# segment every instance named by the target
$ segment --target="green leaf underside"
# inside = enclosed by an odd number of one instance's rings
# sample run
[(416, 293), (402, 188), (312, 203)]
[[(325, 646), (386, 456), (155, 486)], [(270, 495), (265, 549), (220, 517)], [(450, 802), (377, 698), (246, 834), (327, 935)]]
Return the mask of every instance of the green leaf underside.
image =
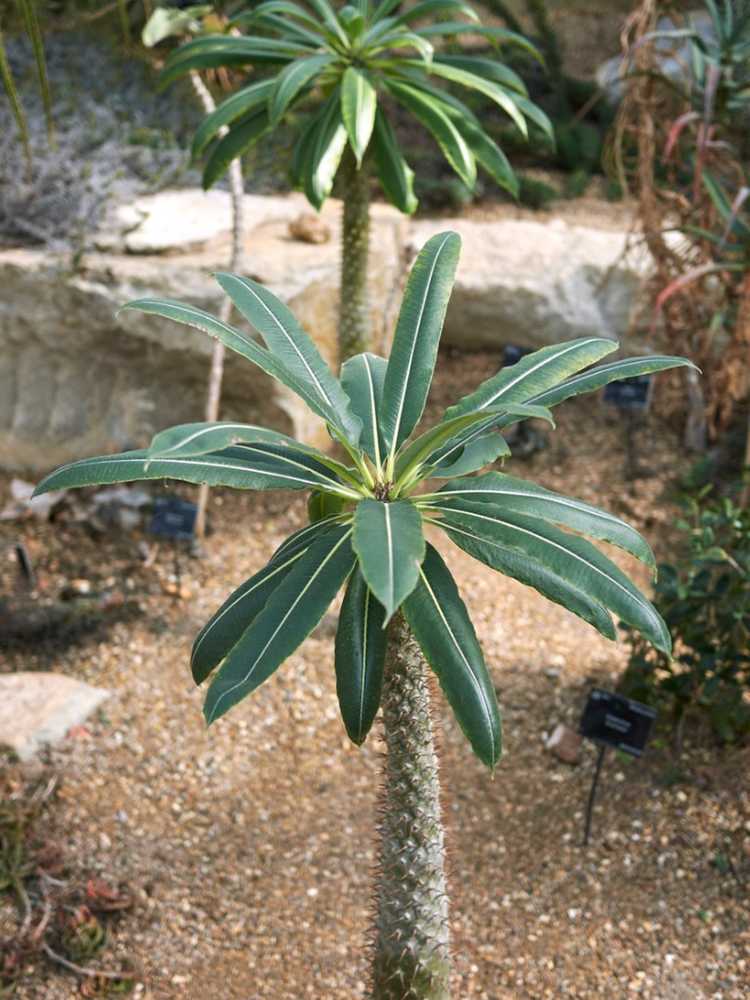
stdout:
[(453, 526), (450, 518), (442, 517), (438, 523), (454, 543), (474, 558), (493, 569), (534, 589), (547, 599), (560, 605), (595, 628), (608, 639), (615, 641), (617, 637), (615, 626), (606, 609), (565, 578), (554, 572), (545, 565), (528, 557), (525, 553), (496, 541), (489, 542), (473, 530)]
[(449, 419), (444, 419), (418, 438), (399, 455), (396, 467), (397, 477), (412, 467), (423, 464), (429, 466), (457, 454), (459, 449), (475, 437), (491, 429), (500, 422), (514, 422), (518, 419), (538, 418), (547, 420), (554, 425), (550, 411), (541, 407), (512, 403), (498, 408), (472, 412)]
[(387, 365), (387, 361), (383, 358), (370, 353), (363, 353), (349, 358), (341, 367), (341, 384), (351, 403), (351, 409), (361, 422), (362, 426), (359, 447), (379, 466), (382, 460), (383, 454), (378, 425), (378, 415), (382, 403), (383, 387)]
[(320, 522), (297, 531), (287, 540), (282, 550), (274, 554), (268, 564), (246, 581), (230, 595), (196, 636), (191, 653), (191, 670), (195, 684), (201, 684), (208, 676), (211, 671), (228, 653), (264, 607), (273, 591), (278, 587), (296, 562), (316, 539), (334, 525), (333, 521)]
[(418, 585), (403, 605), (403, 612), (432, 669), (436, 675), (460, 726), (478, 757), (490, 768), (494, 768), (501, 754), (501, 726), (495, 694), (473, 626), (450, 573), (434, 547), (428, 544)]
[(200, 156), (210, 142), (222, 129), (265, 103), (274, 86), (274, 79), (259, 81), (241, 89), (220, 103), (215, 111), (205, 117), (197, 129), (192, 143), (191, 152), (194, 159)]
[(377, 95), (375, 89), (365, 74), (350, 65), (344, 73), (341, 90), (341, 113), (351, 147), (359, 165), (369, 144), (374, 126), (377, 103)]
[(324, 68), (333, 62), (333, 54), (316, 54), (295, 61), (286, 66), (275, 79), (272, 91), (269, 96), (268, 112), (270, 121), (273, 126), (277, 125), (291, 104), (313, 78), (319, 74)]
[(422, 89), (393, 80), (388, 80), (387, 85), (395, 98), (414, 115), (433, 137), (451, 166), (468, 188), (473, 190), (476, 180), (476, 163), (475, 158), (464, 138), (444, 110), (442, 104)]
[(411, 433), (421, 417), (434, 370), (439, 340), (452, 288), (460, 250), (460, 239), (455, 233), (447, 232), (432, 237), (420, 252), (410, 273), (400, 311), (384, 381), (380, 427), (384, 440), (392, 455)]
[(338, 423), (339, 417), (336, 411), (322, 401), (320, 395), (309, 381), (299, 378), (271, 353), (246, 335), (201, 309), (172, 300), (147, 298), (130, 302), (120, 310), (137, 310), (181, 323), (199, 330), (220, 341), (227, 347), (253, 363), (267, 374), (276, 379), (303, 399), (313, 412), (335, 427)]
[[(449, 511), (444, 509), (439, 525), (468, 533), (463, 541), (472, 536), (480, 543), (482, 552), (492, 551), (498, 546), (524, 553), (528, 559), (541, 564), (567, 581), (590, 600), (603, 605), (638, 630), (659, 649), (670, 653), (671, 641), (664, 622), (651, 604), (620, 569), (590, 543), (580, 537), (563, 532), (542, 520), (506, 510), (499, 514), (486, 503), (463, 501), (459, 510), (456, 502)], [(486, 562), (483, 556), (471, 553)]]
[(266, 110), (262, 109), (251, 115), (247, 120), (231, 127), (227, 134), (218, 140), (212, 149), (204, 169), (202, 180), (203, 187), (207, 190), (226, 173), (232, 161), (242, 155), (264, 135), (270, 127)]
[(385, 628), (385, 611), (367, 586), (360, 570), (356, 568), (350, 579), (340, 612), (335, 644), (335, 661), (337, 692), (342, 718), (349, 738), (357, 745), (363, 744), (379, 707), (387, 639)]
[(516, 364), (502, 368), (497, 374), (484, 382), (472, 393), (447, 409), (445, 416), (449, 418), (465, 413), (513, 402), (530, 402), (546, 404), (546, 400), (539, 399), (538, 395), (551, 387), (556, 386), (565, 379), (617, 349), (617, 342), (602, 338), (583, 338), (540, 349), (520, 359)]
[(357, 505), (354, 516), (353, 546), (359, 560), (359, 564), (367, 585), (385, 609), (387, 622), (417, 584), (420, 565), (424, 557), (425, 547), (420, 513), (412, 502), (404, 500), (387, 503), (376, 500), (364, 499)]
[(210, 724), (258, 687), (289, 657), (316, 626), (355, 565), (355, 557), (351, 547), (351, 526), (340, 526), (332, 529), (316, 540), (295, 563), (269, 598), (265, 606), (228, 654), (208, 690), (204, 707), (205, 720)]
[(538, 517), (556, 524), (561, 524), (576, 531), (618, 546), (653, 568), (656, 564), (651, 548), (638, 532), (620, 518), (578, 500), (557, 494), (533, 483), (498, 472), (491, 472), (485, 475), (454, 481), (440, 489), (433, 499), (440, 506), (450, 506), (465, 500), (490, 504), (499, 513), (510, 510), (523, 515)]
[(351, 490), (337, 483), (330, 471), (307, 456), (284, 454), (281, 450), (259, 445), (227, 448), (218, 453), (192, 458), (153, 459), (143, 450), (86, 459), (65, 465), (43, 479), (36, 488), (35, 495), (58, 489), (156, 479), (174, 479), (190, 483), (250, 490), (283, 489), (299, 490), (320, 489), (346, 496), (357, 497)]
[(449, 457), (445, 459), (432, 457), (436, 464), (430, 466), (428, 471), (430, 478), (447, 479), (467, 475), (472, 472), (482, 469), (499, 458), (511, 455), (511, 450), (502, 435), (495, 431), (483, 433), (475, 439), (467, 441), (454, 457)]
[(347, 133), (341, 117), (339, 88), (337, 88), (322, 109), (322, 114), (316, 118), (310, 131), (306, 136), (303, 154), (301, 158), (302, 181), (307, 199), (319, 211), (331, 192), (334, 180), (347, 140)]
[(334, 424), (341, 427), (352, 444), (356, 445), (361, 428), (359, 420), (351, 412), (349, 401), (339, 382), (331, 372), (309, 335), (304, 331), (288, 308), (265, 287), (251, 279), (227, 273), (217, 273), (216, 279), (243, 316), (262, 336), (271, 352), (298, 380), (308, 383), (324, 408), (338, 416)]
[(385, 115), (379, 109), (376, 114), (372, 143), (373, 154), (379, 180), (389, 201), (406, 214), (412, 214), (417, 208), (417, 199), (414, 193), (414, 174), (402, 154), (392, 128)]
[(670, 356), (646, 356), (615, 361), (568, 379), (560, 385), (548, 389), (535, 395), (529, 401), (541, 405), (552, 406), (581, 394), (595, 391), (612, 382), (645, 374), (651, 374), (679, 367), (689, 367), (698, 372), (700, 370), (686, 358)]

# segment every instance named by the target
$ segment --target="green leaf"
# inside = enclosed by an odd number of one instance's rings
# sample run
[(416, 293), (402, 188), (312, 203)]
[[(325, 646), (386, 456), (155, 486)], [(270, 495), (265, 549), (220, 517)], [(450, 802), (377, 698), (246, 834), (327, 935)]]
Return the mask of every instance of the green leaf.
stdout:
[(425, 547), (421, 517), (415, 505), (407, 499), (388, 503), (364, 498), (357, 506), (354, 515), (353, 544), (365, 581), (383, 607), (388, 621), (417, 583), (420, 564), (424, 557)]
[(366, 75), (352, 66), (345, 70), (341, 87), (341, 113), (352, 150), (359, 166), (370, 142), (373, 131), (377, 106), (377, 93)]
[(517, 101), (518, 95), (507, 91), (500, 85), (493, 81), (484, 78), (455, 65), (434, 61), (431, 67), (431, 74), (448, 80), (483, 94), (496, 104), (510, 117), (525, 138), (528, 134), (528, 130), (524, 116), (519, 110)]
[(417, 209), (417, 201), (413, 189), (414, 174), (399, 149), (395, 135), (385, 115), (379, 109), (376, 114), (372, 145), (376, 169), (382, 187), (389, 201), (406, 214), (411, 214)]
[(689, 367), (696, 371), (701, 370), (685, 357), (655, 356), (639, 357), (616, 361), (568, 379), (560, 385), (552, 386), (528, 399), (539, 405), (552, 406), (578, 395), (594, 391), (612, 382), (645, 374), (651, 374), (678, 367)]
[(338, 426), (339, 416), (337, 410), (324, 402), (314, 385), (292, 372), (275, 356), (246, 335), (206, 312), (194, 306), (167, 299), (146, 298), (129, 302), (119, 310), (135, 310), (173, 320), (197, 329), (217, 339), (230, 349), (247, 359), (301, 397), (313, 412), (334, 426)]
[(404, 614), (429, 663), (436, 675), (460, 726), (478, 757), (490, 768), (494, 768), (501, 754), (501, 727), (495, 692), (474, 629), (451, 574), (435, 549), (428, 544), (426, 557), (420, 572), (420, 583), (404, 604)]
[(331, 521), (305, 527), (287, 539), (282, 553), (277, 552), (265, 567), (246, 581), (230, 595), (196, 636), (191, 653), (191, 670), (195, 684), (200, 684), (207, 678), (211, 671), (229, 652), (264, 607), (273, 592), (285, 578), (297, 561), (317, 538), (332, 527)]
[(441, 488), (432, 500), (438, 505), (452, 507), (464, 500), (487, 503), (498, 514), (508, 510), (528, 516), (538, 517), (556, 524), (560, 524), (586, 535), (611, 543), (630, 553), (651, 567), (655, 567), (653, 552), (648, 544), (635, 529), (616, 516), (576, 499), (557, 494), (533, 483), (497, 472), (492, 472), (482, 476), (455, 481)]
[(363, 743), (371, 727), (380, 703), (384, 662), (387, 640), (384, 609), (366, 585), (360, 570), (356, 568), (350, 579), (340, 612), (335, 644), (335, 662), (338, 698), (342, 717), (349, 738), (358, 746)]
[(269, 97), (268, 111), (270, 123), (273, 127), (278, 124), (291, 103), (310, 82), (316, 76), (326, 67), (330, 65), (334, 59), (333, 54), (318, 54), (296, 60), (284, 68), (278, 75)]
[(225, 174), (233, 160), (245, 154), (270, 128), (265, 108), (244, 121), (232, 125), (226, 135), (219, 139), (211, 151), (203, 172), (202, 182), (204, 189), (208, 189)]
[(220, 485), (249, 490), (286, 489), (300, 490), (321, 489), (354, 499), (359, 499), (359, 494), (339, 483), (328, 469), (308, 456), (296, 455), (264, 445), (228, 447), (219, 452), (193, 458), (154, 459), (144, 450), (101, 456), (77, 461), (63, 466), (42, 480), (36, 489), (36, 495), (58, 489), (66, 489), (84, 486), (167, 478), (197, 484)]
[(474, 558), (497, 571), (535, 589), (546, 598), (558, 604), (590, 624), (609, 640), (616, 641), (617, 635), (613, 621), (604, 606), (585, 592), (573, 581), (555, 572), (547, 565), (510, 545), (496, 539), (491, 540), (464, 526), (459, 526), (450, 515), (435, 522), (443, 528), (454, 543)]
[(316, 120), (305, 144), (305, 156), (301, 165), (305, 194), (312, 205), (319, 211), (331, 192), (334, 180), (346, 144), (347, 134), (341, 117), (339, 88), (336, 89), (324, 107), (321, 115)]
[(253, 23), (258, 19), (270, 14), (280, 15), (299, 22), (316, 32), (321, 33), (321, 26), (309, 12), (299, 5), (289, 0), (268, 0), (251, 10), (243, 11), (230, 20), (230, 24), (234, 26), (248, 25)]
[(200, 156), (211, 141), (218, 135), (221, 130), (265, 103), (274, 87), (277, 78), (273, 78), (259, 81), (241, 89), (218, 105), (215, 111), (209, 114), (204, 118), (196, 131), (191, 148), (192, 156), (195, 160)]
[(308, 501), (308, 517), (311, 523), (316, 523), (342, 513), (346, 503), (345, 498), (333, 495), (327, 492), (317, 491), (313, 491)]
[(433, 464), (432, 456), (446, 443), (450, 443), (453, 450), (457, 450), (475, 434), (481, 433), (492, 428), (500, 416), (520, 418), (541, 418), (553, 423), (550, 411), (544, 408), (517, 404), (511, 404), (506, 407), (469, 413), (450, 419), (441, 421), (415, 440), (406, 448), (399, 452), (396, 465), (396, 476), (398, 481), (408, 476), (411, 470), (417, 470), (420, 466)]
[(519, 182), (506, 155), (474, 119), (473, 115), (465, 115), (453, 108), (446, 108), (446, 112), (462, 135), (477, 161), (499, 186), (510, 193), (515, 199), (519, 196)]
[(399, 102), (412, 112), (415, 116), (433, 136), (450, 164), (458, 175), (471, 190), (474, 186), (476, 179), (476, 164), (474, 156), (463, 137), (451, 120), (440, 102), (420, 89), (394, 80), (386, 80), (388, 88)]
[(298, 381), (307, 383), (325, 411), (331, 414), (331, 423), (343, 431), (352, 444), (357, 444), (361, 430), (360, 420), (352, 413), (349, 399), (339, 383), (326, 364), (313, 341), (299, 324), (289, 309), (265, 287), (252, 279), (226, 273), (217, 273), (215, 277), (241, 314), (262, 336), (271, 352)]
[(444, 510), (441, 525), (451, 527), (453, 536), (460, 531), (464, 532), (463, 542), (472, 537), (479, 540), (483, 549), (496, 545), (522, 553), (530, 560), (540, 564), (559, 577), (568, 581), (589, 599), (606, 607), (643, 634), (658, 649), (669, 654), (672, 644), (666, 626), (655, 609), (623, 572), (590, 543), (581, 538), (560, 531), (540, 519), (526, 516), (508, 510), (498, 511), (488, 504), (462, 501), (459, 509)]
[(209, 688), (204, 707), (205, 718), (210, 725), (265, 681), (294, 651), (316, 626), (354, 566), (355, 560), (350, 541), (351, 527), (341, 526), (332, 529), (316, 540), (296, 562), (269, 598), (265, 606), (229, 653)]
[(475, 439), (470, 439), (455, 453), (448, 453), (442, 458), (442, 450), (431, 457), (431, 465), (428, 471), (430, 477), (445, 479), (463, 476), (483, 468), (499, 458), (509, 456), (512, 452), (505, 439), (496, 431), (483, 432)]
[(394, 25), (409, 24), (415, 20), (431, 17), (440, 14), (452, 12), (463, 14), (474, 22), (478, 22), (478, 16), (471, 6), (461, 0), (422, 0), (395, 18)]
[(380, 425), (383, 438), (392, 455), (411, 433), (421, 417), (433, 374), (439, 341), (457, 266), (461, 242), (457, 233), (445, 232), (432, 237), (421, 250), (410, 273), (400, 311), (384, 382)]
[(378, 416), (382, 403), (383, 387), (387, 365), (386, 359), (370, 353), (363, 353), (348, 359), (341, 367), (341, 384), (350, 400), (353, 413), (360, 419), (362, 426), (359, 446), (380, 468), (383, 456), (378, 426)]
[(478, 56), (450, 54), (435, 56), (434, 62), (459, 68), (500, 84), (524, 96), (528, 96), (528, 91), (521, 77), (507, 66), (498, 60)]
[(499, 43), (507, 43), (524, 50), (538, 60), (542, 61), (539, 50), (524, 36), (504, 28), (486, 26), (479, 24), (469, 24), (462, 22), (441, 22), (416, 29), (421, 36), (426, 37), (458, 35), (467, 33), (484, 37)]
[(241, 66), (250, 64), (281, 63), (309, 54), (313, 50), (299, 42), (293, 42), (257, 37), (237, 37), (225, 35), (209, 35), (187, 42), (169, 56), (159, 77), (159, 84), (163, 87), (194, 70), (200, 71), (211, 68)]
[(617, 349), (617, 343), (607, 339), (588, 337), (550, 346), (523, 357), (516, 364), (502, 368), (500, 372), (480, 385), (478, 389), (446, 410), (446, 418), (511, 402), (531, 402), (547, 405), (546, 399), (537, 398), (538, 394), (552, 386), (556, 386), (570, 375)]

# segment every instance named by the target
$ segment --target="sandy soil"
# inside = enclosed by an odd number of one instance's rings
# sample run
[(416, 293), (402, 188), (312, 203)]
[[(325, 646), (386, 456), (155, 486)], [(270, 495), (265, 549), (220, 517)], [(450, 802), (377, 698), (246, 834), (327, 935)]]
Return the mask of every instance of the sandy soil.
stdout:
[[(92, 538), (82, 526), (0, 525), (2, 543), (23, 537), (38, 570), (41, 595), (56, 596), (69, 579), (87, 578), (95, 591), (122, 594), (138, 611), (74, 643), (11, 648), (0, 669), (51, 669), (69, 673), (114, 692), (98, 717), (50, 753), (48, 762), (61, 776), (61, 788), (47, 821), (72, 870), (127, 883), (137, 903), (115, 926), (99, 963), (111, 967), (125, 957), (141, 971), (135, 996), (173, 1000), (350, 1000), (364, 995), (367, 972), (367, 932), (380, 742), (375, 734), (361, 751), (349, 746), (337, 714), (332, 663), (332, 628), (326, 622), (266, 685), (207, 732), (187, 669), (191, 636), (232, 588), (261, 565), (285, 535), (304, 521), (304, 503), (291, 496), (239, 496), (216, 490), (212, 510), (214, 529), (204, 560), (182, 560), (183, 599), (168, 595), (173, 560), (164, 550), (148, 569), (137, 554), (138, 534)], [(575, 725), (590, 685), (614, 686), (627, 652), (522, 586), (495, 575), (444, 542), (496, 680), (504, 718), (505, 756), (493, 779), (472, 756), (443, 700), (437, 699), (450, 853), (456, 1000), (536, 1000), (561, 997), (743, 1000), (750, 995), (750, 801), (747, 748), (721, 750), (693, 729), (677, 766), (660, 738), (639, 763), (610, 755), (605, 766), (590, 847), (580, 848), (584, 807), (595, 756), (589, 747), (579, 767), (565, 766), (543, 750), (543, 738), (559, 720)], [(594, 400), (563, 406), (549, 448), (511, 470), (626, 515), (666, 554), (674, 511), (664, 487), (679, 466), (678, 438), (654, 418), (637, 441), (653, 476), (630, 484), (623, 479), (623, 433)], [(444, 355), (432, 406), (438, 408), (494, 371), (498, 358)], [(80, 995), (75, 977), (41, 959), (32, 962), (16, 995), (21, 1000), (63, 1000)], [(4, 592), (13, 585), (9, 558), (0, 570)], [(647, 586), (637, 566), (617, 558)], [(718, 855), (732, 859), (731, 869), (715, 864)]]

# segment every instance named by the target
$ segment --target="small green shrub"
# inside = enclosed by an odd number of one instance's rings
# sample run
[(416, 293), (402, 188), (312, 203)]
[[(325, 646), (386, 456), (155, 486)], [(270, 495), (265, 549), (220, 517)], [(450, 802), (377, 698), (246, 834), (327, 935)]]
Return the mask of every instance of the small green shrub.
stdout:
[(525, 207), (537, 210), (543, 210), (553, 201), (560, 197), (560, 192), (553, 186), (545, 182), (526, 175), (519, 177), (520, 184), (518, 198), (519, 202)]
[(676, 565), (660, 565), (654, 602), (675, 639), (675, 658), (653, 651), (630, 629), (631, 658), (622, 685), (627, 694), (644, 701), (668, 706), (679, 736), (687, 713), (702, 713), (719, 739), (728, 743), (750, 734), (750, 510), (736, 505), (730, 498), (715, 496), (710, 484), (685, 501), (686, 518), (677, 524), (686, 537), (684, 556)]

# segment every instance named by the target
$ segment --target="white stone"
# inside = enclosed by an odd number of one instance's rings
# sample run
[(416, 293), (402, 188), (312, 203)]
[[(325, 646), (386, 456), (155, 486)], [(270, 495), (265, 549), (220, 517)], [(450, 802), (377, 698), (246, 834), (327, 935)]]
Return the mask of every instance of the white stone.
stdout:
[(620, 340), (625, 336), (648, 262), (646, 254), (633, 252), (625, 257), (628, 233), (573, 224), (564, 220), (538, 221), (522, 219), (501, 219), (487, 222), (459, 219), (419, 221), (412, 228), (410, 241), (416, 251), (435, 233), (450, 229), (458, 231), (463, 243), (455, 289), (449, 305), (443, 339), (449, 345), (470, 349), (492, 349), (509, 343), (532, 349), (573, 338), (593, 335)]
[(43, 745), (57, 743), (75, 726), (79, 725), (111, 695), (108, 691), (91, 686), (68, 676), (43, 672), (20, 672), (0, 676), (0, 747), (11, 750), (22, 761), (30, 759)]

